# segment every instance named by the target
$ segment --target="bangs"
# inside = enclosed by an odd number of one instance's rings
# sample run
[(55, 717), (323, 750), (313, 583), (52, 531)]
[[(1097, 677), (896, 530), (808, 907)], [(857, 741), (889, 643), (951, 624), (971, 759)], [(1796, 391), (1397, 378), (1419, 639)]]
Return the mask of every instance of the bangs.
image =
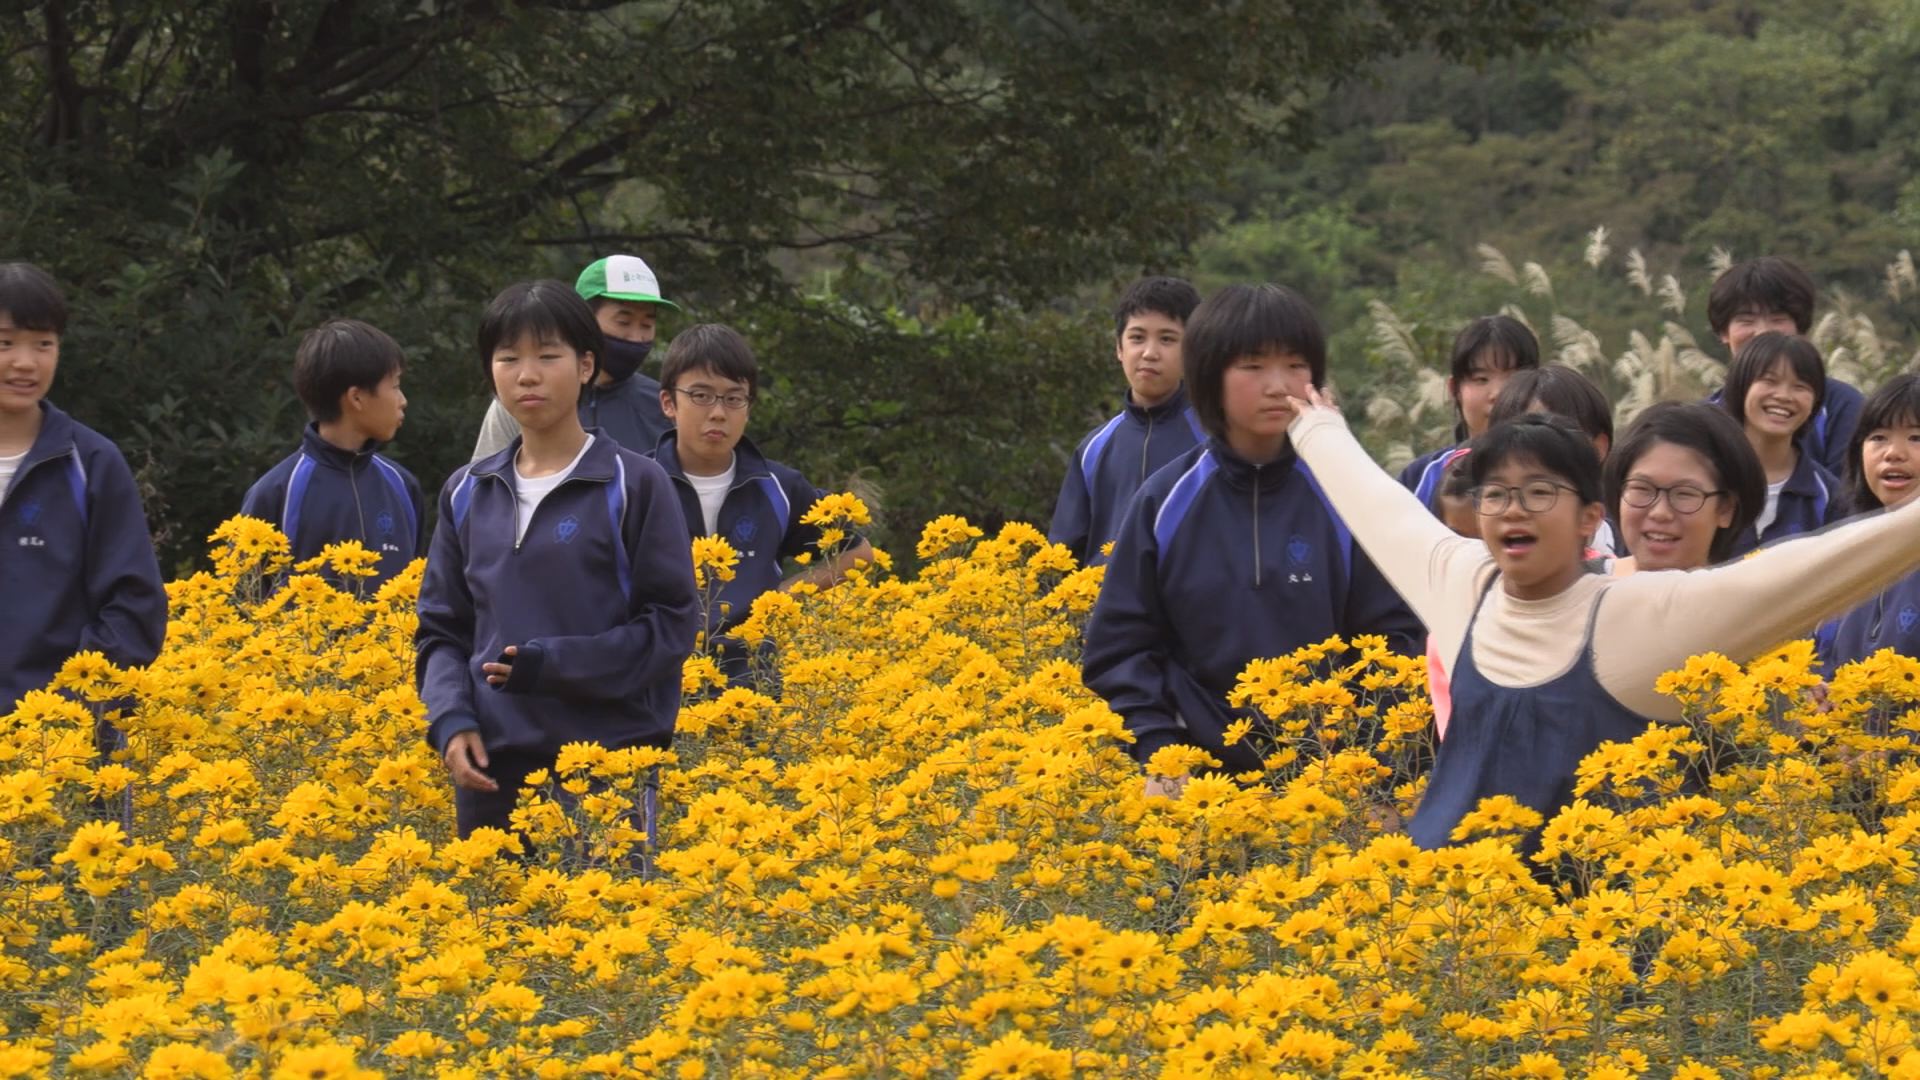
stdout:
[(1602, 502), (1601, 466), (1589, 438), (1568, 419), (1554, 414), (1532, 413), (1495, 425), (1473, 442), (1466, 461), (1473, 488), (1483, 486), (1491, 475), (1505, 465), (1531, 466), (1572, 486), (1584, 504)]

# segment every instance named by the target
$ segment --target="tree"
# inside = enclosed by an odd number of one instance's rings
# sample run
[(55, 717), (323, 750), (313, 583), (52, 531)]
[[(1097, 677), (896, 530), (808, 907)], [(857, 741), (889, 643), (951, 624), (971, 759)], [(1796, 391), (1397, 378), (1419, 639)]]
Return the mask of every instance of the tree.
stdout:
[(1041, 303), (1076, 285), (1160, 263), (1211, 225), (1195, 191), (1237, 157), (1299, 136), (1303, 100), (1377, 59), (1424, 47), (1463, 61), (1574, 40), (1588, 6), (1565, 0), (1476, 5), (1424, 1), (1300, 6), (1260, 0), (1205, 11), (1138, 0), (1099, 5), (1071, 0), (241, 0), (184, 5), (148, 0), (50, 0), (14, 12), (0, 124), (13, 146), (34, 148), (0, 164), (13, 207), (0, 227), (0, 251), (45, 262), (73, 289), (80, 317), (60, 395), (149, 461), (171, 519), (197, 535), (219, 517), (291, 422), (283, 391), (288, 335), (325, 314), (355, 313), (387, 326), (416, 348), (416, 420), (438, 443), (416, 460), (430, 483), (460, 456), (453, 418), (473, 408), (462, 344), (471, 315), (500, 284), (538, 272), (561, 273), (614, 246), (643, 251), (696, 308), (738, 299), (787, 303), (805, 271), (847, 262), (880, 268), (919, 293), (986, 310)]

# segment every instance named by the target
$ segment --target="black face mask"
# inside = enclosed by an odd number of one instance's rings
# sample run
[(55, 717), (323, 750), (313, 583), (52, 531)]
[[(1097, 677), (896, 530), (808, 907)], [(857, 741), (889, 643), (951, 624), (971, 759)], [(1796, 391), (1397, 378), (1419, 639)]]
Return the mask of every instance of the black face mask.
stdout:
[(653, 345), (651, 341), (637, 342), (606, 336), (604, 340), (605, 354), (601, 359), (598, 369), (608, 375), (614, 383), (622, 382), (636, 373), (650, 353)]

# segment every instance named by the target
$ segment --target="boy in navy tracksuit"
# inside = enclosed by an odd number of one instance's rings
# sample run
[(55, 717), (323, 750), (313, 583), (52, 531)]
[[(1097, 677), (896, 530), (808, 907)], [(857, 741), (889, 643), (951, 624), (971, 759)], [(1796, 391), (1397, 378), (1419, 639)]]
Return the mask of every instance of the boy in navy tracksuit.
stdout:
[[(667, 477), (655, 463), (581, 427), (575, 407), (582, 388), (592, 378), (601, 333), (586, 302), (560, 282), (541, 281), (512, 286), (493, 300), (482, 320), (478, 349), (498, 396), (522, 431), (508, 448), (454, 472), (444, 487), (419, 603), (416, 680), (428, 713), (427, 739), (441, 755), (456, 786), (457, 829), (463, 838), (483, 825), (508, 830), (515, 799), (530, 771), (552, 767), (563, 744), (586, 741), (612, 748), (670, 745), (680, 696), (681, 670), (697, 633), (697, 599), (684, 523)], [(639, 825), (652, 839), (654, 805), (649, 792)]]
[[(1086, 684), (1107, 699), (1135, 738), (1130, 752), (1143, 764), (1163, 746), (1186, 743), (1202, 747), (1234, 772), (1260, 768), (1260, 758), (1245, 742), (1226, 747), (1221, 735), (1235, 717), (1225, 700), (1245, 664), (1340, 635), (1385, 634), (1397, 650), (1413, 656), (1424, 642), (1424, 630), (1352, 538), (1288, 443), (1289, 396), (1304, 398), (1308, 387), (1325, 383), (1325, 337), (1311, 308), (1292, 290), (1266, 285), (1226, 287), (1198, 307), (1186, 329), (1189, 393), (1210, 440), (1147, 480), (1129, 506), (1087, 630), (1083, 673)], [(1181, 782), (1152, 778), (1149, 793), (1174, 794)]]
[(125, 459), (113, 443), (44, 400), (56, 371), (68, 314), (63, 295), (50, 276), (28, 263), (0, 263), (0, 599), (0, 717), (9, 714), (25, 693), (45, 687), (68, 658), (79, 651), (99, 651), (112, 663), (127, 667), (149, 665), (159, 654), (166, 630), (167, 600), (137, 486)]
[[(652, 455), (672, 479), (690, 537), (719, 536), (740, 554), (733, 581), (724, 583), (703, 614), (702, 626), (728, 679), (738, 685), (751, 683), (751, 658), (738, 643), (721, 635), (749, 615), (754, 599), (766, 592), (806, 580), (828, 588), (859, 562), (873, 560), (873, 551), (865, 538), (855, 537), (835, 552), (820, 551), (821, 530), (800, 520), (823, 494), (794, 469), (766, 459), (744, 435), (758, 383), (757, 361), (747, 342), (730, 327), (704, 323), (677, 334), (668, 351), (662, 374), (661, 405), (675, 426)], [(816, 562), (809, 569), (787, 580), (784, 561), (809, 552)]]
[(1124, 511), (1133, 494), (1151, 474), (1206, 440), (1183, 387), (1182, 339), (1186, 321), (1200, 301), (1197, 291), (1186, 280), (1153, 276), (1134, 283), (1121, 298), (1115, 312), (1115, 351), (1129, 385), (1124, 409), (1081, 439), (1070, 460), (1048, 533), (1049, 540), (1066, 546), (1086, 565), (1098, 565), (1107, 559), (1101, 549), (1117, 536)]
[[(582, 427), (603, 432), (622, 447), (645, 455), (672, 426), (660, 406), (660, 384), (639, 370), (653, 349), (660, 313), (679, 307), (662, 296), (657, 276), (645, 261), (633, 255), (612, 255), (586, 266), (576, 281), (575, 290), (591, 305), (605, 342), (605, 354), (598, 357), (599, 373), (580, 397), (577, 408)], [(504, 449), (519, 431), (509, 411), (498, 400), (490, 404), (471, 460), (477, 461)]]
[(311, 417), (299, 448), (252, 484), (243, 501), (240, 513), (272, 523), (288, 537), (295, 562), (318, 556), (327, 545), (353, 539), (379, 556), (374, 575), (358, 587), (375, 587), (397, 574), (425, 550), (423, 496), (414, 475), (375, 451), (394, 437), (404, 418), (406, 398), (400, 387), (403, 359), (399, 346), (385, 333), (359, 320), (343, 319), (328, 322), (304, 335), (295, 356), (294, 389)]
[[(1774, 332), (1805, 337), (1812, 327), (1817, 290), (1810, 276), (1799, 265), (1778, 256), (1763, 256), (1731, 266), (1714, 281), (1709, 294), (1708, 317), (1713, 334), (1727, 347), (1730, 363), (1746, 343), (1761, 333)], [(1800, 440), (1802, 446), (1832, 478), (1847, 475), (1847, 452), (1860, 417), (1865, 398), (1860, 390), (1841, 380), (1825, 376), (1823, 398)], [(1725, 390), (1712, 394), (1708, 400), (1720, 404)]]
[(1439, 494), (1452, 453), (1489, 429), (1494, 403), (1514, 373), (1540, 367), (1538, 340), (1527, 326), (1511, 316), (1497, 315), (1475, 318), (1456, 335), (1450, 354), (1450, 373), (1446, 386), (1456, 413), (1453, 444), (1419, 456), (1402, 469), (1398, 480), (1439, 516), (1443, 516)]

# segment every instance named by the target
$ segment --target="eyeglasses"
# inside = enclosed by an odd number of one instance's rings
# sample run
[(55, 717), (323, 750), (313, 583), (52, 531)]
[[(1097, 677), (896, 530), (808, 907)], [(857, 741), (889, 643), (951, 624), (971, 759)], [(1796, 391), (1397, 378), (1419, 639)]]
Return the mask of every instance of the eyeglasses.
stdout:
[(1621, 499), (1627, 505), (1640, 509), (1652, 508), (1664, 494), (1670, 507), (1676, 514), (1689, 515), (1699, 511), (1709, 498), (1728, 494), (1723, 490), (1706, 491), (1690, 484), (1683, 484), (1661, 487), (1642, 481), (1629, 481), (1621, 489)]
[(697, 407), (710, 408), (717, 403), (722, 404), (727, 410), (736, 411), (747, 407), (753, 402), (750, 395), (739, 393), (719, 394), (703, 389), (695, 389), (691, 390), (675, 387), (674, 392), (686, 395)]
[(1543, 513), (1555, 506), (1560, 490), (1579, 492), (1571, 486), (1547, 480), (1535, 480), (1519, 486), (1488, 484), (1473, 488), (1470, 493), (1478, 513), (1485, 516), (1494, 516), (1504, 513), (1516, 497), (1523, 510), (1532, 513)]

